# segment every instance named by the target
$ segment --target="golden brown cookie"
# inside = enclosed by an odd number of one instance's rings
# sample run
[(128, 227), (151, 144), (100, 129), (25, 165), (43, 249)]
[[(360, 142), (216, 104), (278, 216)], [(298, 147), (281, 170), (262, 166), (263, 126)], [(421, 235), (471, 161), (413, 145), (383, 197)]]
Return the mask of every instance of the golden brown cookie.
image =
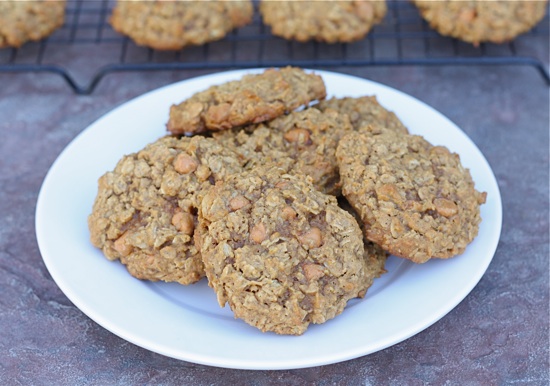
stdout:
[(194, 244), (193, 235), (197, 220), (198, 207), (206, 189), (228, 174), (240, 171), (240, 164), (232, 152), (223, 148), (214, 140), (201, 137), (187, 138), (164, 137), (149, 145), (139, 152), (125, 156), (120, 160), (113, 171), (100, 177), (98, 193), (88, 220), (92, 244), (101, 249), (108, 259), (121, 261), (132, 275), (140, 279), (171, 281), (188, 284), (198, 281), (204, 274), (203, 264), (199, 253)]
[(208, 131), (216, 131), (270, 120), (289, 112), (312, 101), (325, 98), (326, 94), (325, 86), (321, 77), (298, 68), (287, 67), (282, 69), (269, 69), (260, 74), (248, 74), (238, 80), (211, 87), (204, 91), (195, 94), (187, 100), (171, 107), (169, 120), (167, 126), (168, 130), (175, 134), (193, 134)]
[(365, 236), (364, 225), (360, 216), (343, 195), (337, 197), (338, 206), (353, 216), (359, 225), (363, 232), (364, 256), (367, 262), (367, 275), (370, 279), (372, 285), (372, 282), (383, 274), (387, 272), (385, 268), (385, 264), (389, 254), (377, 244), (369, 240)]
[(486, 194), (476, 191), (469, 171), (462, 166), (458, 155), (441, 146), (434, 146), (418, 135), (400, 134), (388, 129), (379, 129), (369, 134), (354, 132), (342, 137), (336, 152), (342, 183), (343, 194), (357, 211), (364, 223), (366, 237), (394, 255), (409, 259), (419, 264), (433, 258), (448, 258), (462, 253), (477, 234), (480, 221), (480, 205), (486, 201)]
[(528, 31), (536, 25), (545, 16), (548, 0), (494, 0), (490, 1), (484, 0), (413, 0), (425, 20), (442, 35), (457, 38), (477, 45), (482, 42), (502, 43), (512, 40), (519, 35)]
[(354, 97), (334, 98), (322, 101), (312, 106), (322, 111), (332, 109), (348, 116), (353, 127), (356, 131), (360, 131), (365, 128), (371, 125), (383, 127), (403, 133), (408, 133), (407, 129), (404, 125), (394, 113), (386, 109), (377, 101), (376, 96), (364, 96), (353, 98)]
[(111, 24), (116, 31), (129, 37), (139, 45), (147, 46), (159, 50), (179, 50), (186, 46), (193, 45), (200, 45), (222, 39), (232, 30), (243, 26), (251, 22), (253, 13), (253, 8), (251, 0), (219, 0), (213, 1), (155, 0), (151, 1), (135, 0), (118, 0), (110, 20)]
[(19, 47), (28, 41), (38, 41), (48, 36), (63, 25), (64, 21), (66, 0), (44, 0), (30, 1), (2, 0), (0, 3), (0, 48), (5, 47)]
[(259, 7), (264, 23), (271, 27), (272, 34), (290, 40), (304, 42), (312, 40), (329, 43), (357, 41), (365, 37), (374, 25), (380, 23), (387, 12), (386, 0), (368, 0), (310, 1), (294, 0), (284, 1), (262, 0)]
[(229, 304), (236, 317), (263, 331), (297, 335), (304, 333), (310, 323), (323, 323), (341, 313), (349, 300), (356, 297), (363, 297), (373, 278), (368, 276), (373, 270), (368, 269), (360, 228), (353, 216), (339, 208), (335, 198), (317, 191), (304, 177), (285, 174), (278, 168), (260, 167), (216, 184), (204, 197), (199, 212), (199, 226), (196, 233), (210, 286), (215, 290), (220, 305)]
[(340, 193), (339, 177), (335, 154), (338, 142), (343, 135), (352, 130), (348, 117), (328, 108), (323, 112), (317, 109), (309, 109), (293, 112), (262, 124), (249, 126), (241, 130), (230, 130), (214, 133), (214, 138), (219, 141), (225, 146), (235, 151), (241, 158), (248, 168), (253, 168), (266, 163), (277, 166), (290, 173), (310, 176), (315, 187), (324, 193), (336, 195)]

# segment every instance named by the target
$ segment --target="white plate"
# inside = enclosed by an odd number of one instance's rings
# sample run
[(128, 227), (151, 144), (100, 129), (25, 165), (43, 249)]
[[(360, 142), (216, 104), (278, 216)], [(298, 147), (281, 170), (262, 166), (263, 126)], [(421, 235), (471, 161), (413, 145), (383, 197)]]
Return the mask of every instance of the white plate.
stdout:
[(444, 145), (460, 155), (464, 165), (470, 169), (477, 189), (488, 193), (487, 203), (481, 207), (482, 220), (478, 236), (463, 255), (449, 260), (435, 260), (419, 266), (391, 256), (387, 264), (388, 272), (375, 282), (364, 299), (351, 301), (343, 314), (322, 325), (312, 325), (304, 335), (297, 337), (264, 333), (234, 318), (228, 307), (221, 309), (205, 280), (190, 286), (166, 283), (152, 283), (133, 279), (119, 262), (110, 262), (90, 244), (87, 221), (97, 190), (97, 178), (112, 168), (123, 155), (136, 151), (165, 134), (169, 106), (208, 86), (239, 78), (250, 70), (220, 73), (180, 82), (148, 93), (121, 105), (92, 124), (68, 145), (55, 162), (46, 176), (38, 198), (36, 214), (36, 230), (39, 247), (46, 265), (54, 280), (70, 300), (87, 315), (109, 331), (139, 346), (164, 355), (196, 363), (239, 369), (291, 369), (335, 363), (375, 352), (400, 342), (427, 328), (453, 309), (476, 285), (486, 270), (496, 250), (501, 228), (502, 214), (500, 193), (493, 173), (483, 155), (465, 134), (449, 120), (425, 104), (399, 91), (364, 79), (329, 72), (315, 71), (323, 77), (330, 96), (376, 95), (380, 103), (397, 114), (413, 134), (420, 134), (434, 144)]

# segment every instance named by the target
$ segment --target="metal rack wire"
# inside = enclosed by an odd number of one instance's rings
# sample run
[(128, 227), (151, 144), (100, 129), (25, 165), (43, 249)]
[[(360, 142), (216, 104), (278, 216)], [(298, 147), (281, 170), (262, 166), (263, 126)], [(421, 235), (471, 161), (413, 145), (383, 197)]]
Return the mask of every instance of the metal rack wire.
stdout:
[(451, 65), (514, 65), (531, 66), (538, 70), (546, 83), (550, 85), (548, 66), (541, 58), (548, 57), (548, 52), (539, 52), (533, 44), (538, 39), (543, 39), (548, 47), (549, 25), (548, 13), (541, 23), (529, 32), (506, 44), (481, 44), (477, 47), (453, 39), (440, 36), (423, 21), (415, 7), (410, 2), (402, 0), (387, 0), (388, 12), (382, 24), (375, 27), (366, 38), (358, 42), (342, 44), (302, 43), (288, 41), (272, 36), (268, 27), (263, 25), (260, 15), (256, 12), (252, 23), (233, 32), (223, 40), (196, 47), (188, 47), (176, 52), (162, 52), (135, 45), (131, 40), (116, 33), (109, 24), (109, 19), (115, 0), (68, 0), (65, 25), (48, 38), (36, 43), (29, 43), (18, 49), (12, 48), (0, 49), (0, 72), (45, 72), (57, 74), (64, 78), (73, 91), (79, 94), (91, 94), (102, 78), (110, 73), (130, 71), (149, 71), (195, 69), (225, 69), (286, 66), (291, 65), (312, 68), (343, 66), (387, 66), (410, 65), (436, 66)]

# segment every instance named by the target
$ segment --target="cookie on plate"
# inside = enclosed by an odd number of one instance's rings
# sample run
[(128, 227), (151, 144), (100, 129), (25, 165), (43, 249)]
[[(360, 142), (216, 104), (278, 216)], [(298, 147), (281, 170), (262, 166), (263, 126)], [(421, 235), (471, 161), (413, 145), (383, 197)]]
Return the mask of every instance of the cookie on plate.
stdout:
[(408, 133), (407, 129), (404, 125), (394, 113), (384, 108), (377, 100), (376, 96), (364, 96), (360, 97), (355, 97), (333, 98), (322, 101), (312, 106), (322, 111), (329, 109), (337, 110), (340, 113), (348, 115), (354, 130), (358, 131), (371, 125), (383, 127), (403, 133)]
[(477, 45), (482, 42), (502, 43), (512, 40), (519, 35), (530, 30), (541, 21), (546, 12), (548, 0), (496, 0), (492, 1), (480, 0), (451, 0), (443, 1), (421, 0), (413, 0), (423, 18), (436, 30), (442, 35), (457, 38)]
[(298, 68), (288, 67), (280, 69), (269, 69), (259, 74), (247, 74), (240, 79), (211, 87), (204, 91), (195, 94), (188, 99), (171, 107), (169, 120), (167, 126), (168, 130), (175, 134), (190, 134), (227, 129), (244, 125), (258, 123), (272, 119), (289, 112), (312, 101), (325, 98), (326, 94), (325, 86), (321, 77), (312, 73), (307, 73)]
[(341, 139), (336, 152), (342, 183), (343, 194), (359, 214), (364, 224), (366, 237), (392, 254), (420, 263), (425, 262), (432, 258), (448, 258), (462, 253), (477, 234), (480, 221), (480, 205), (486, 201), (486, 193), (481, 193), (476, 190), (469, 171), (462, 166), (458, 155), (441, 146), (434, 146), (420, 136), (397, 133), (388, 129), (378, 129), (369, 134), (356, 132), (349, 133)]
[(370, 279), (371, 283), (377, 278), (381, 276), (382, 274), (387, 273), (385, 266), (386, 261), (390, 254), (387, 252), (378, 245), (369, 240), (365, 237), (364, 226), (361, 218), (355, 209), (351, 205), (344, 196), (338, 196), (337, 198), (338, 206), (353, 216), (359, 225), (363, 232), (364, 251), (364, 256), (367, 262), (367, 275)]
[(237, 153), (248, 168), (254, 168), (261, 164), (268, 164), (275, 165), (290, 173), (310, 176), (315, 187), (324, 193), (336, 195), (340, 193), (339, 177), (335, 154), (337, 145), (341, 137), (352, 129), (347, 115), (328, 109), (323, 112), (311, 108), (299, 111), (295, 111), (262, 124), (249, 126), (241, 130), (227, 130), (222, 132), (214, 133), (214, 138)]
[(278, 168), (260, 167), (217, 183), (202, 200), (196, 237), (202, 255), (209, 284), (213, 288), (222, 307), (228, 302), (236, 317), (261, 330), (284, 334), (300, 335), (305, 332), (310, 323), (323, 323), (341, 313), (350, 299), (363, 296), (372, 282), (363, 244), (361, 231), (354, 217), (338, 207), (335, 197), (318, 192), (305, 177), (285, 174)]
[(0, 3), (0, 48), (5, 47), (19, 47), (28, 41), (38, 41), (48, 36), (64, 24), (65, 10), (66, 0), (48, 0), (22, 1), (2, 0)]
[(313, 40), (326, 43), (349, 42), (356, 41), (364, 38), (374, 25), (380, 23), (387, 12), (386, 0), (332, 1), (284, 1), (262, 0), (259, 9), (264, 23), (271, 27), (272, 34), (290, 40), (305, 42)]
[(101, 249), (109, 260), (120, 260), (127, 268), (131, 275), (139, 279), (171, 281), (188, 284), (198, 281), (204, 274), (204, 267), (199, 253), (194, 244), (193, 236), (197, 221), (197, 213), (200, 200), (207, 188), (228, 174), (240, 171), (240, 164), (232, 152), (223, 148), (214, 140), (201, 137), (187, 138), (164, 137), (149, 145), (139, 152), (125, 156), (119, 161), (114, 170), (103, 175), (99, 180), (98, 192), (88, 222), (92, 244)]
[(153, 1), (129, 0), (118, 0), (111, 16), (110, 23), (116, 31), (129, 37), (139, 45), (146, 46), (159, 50), (179, 50), (186, 46), (193, 45), (200, 45), (222, 39), (232, 30), (243, 26), (251, 22), (253, 13), (253, 6), (251, 0), (220, 0), (212, 1), (158, 0)]

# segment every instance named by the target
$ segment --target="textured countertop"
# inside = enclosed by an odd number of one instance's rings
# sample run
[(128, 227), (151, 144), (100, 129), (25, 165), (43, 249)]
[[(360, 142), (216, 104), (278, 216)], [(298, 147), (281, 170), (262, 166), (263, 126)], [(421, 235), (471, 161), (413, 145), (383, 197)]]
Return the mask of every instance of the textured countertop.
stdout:
[[(173, 82), (206, 73), (197, 71), (112, 74), (103, 79), (93, 94), (88, 96), (75, 96), (59, 76), (44, 74), (0, 74), (0, 384), (95, 385), (119, 384), (210, 385), (216, 384), (285, 385), (381, 385), (459, 384), (464, 385), (514, 384), (547, 385), (549, 381), (549, 89), (535, 69), (524, 66), (333, 68), (329, 70), (360, 76), (401, 90), (425, 102), (448, 117), (464, 130), (487, 158), (497, 178), (503, 201), (503, 224), (500, 242), (492, 263), (478, 285), (456, 308), (429, 328), (401, 343), (367, 356), (332, 365), (288, 371), (249, 371), (218, 368), (184, 362), (151, 352), (123, 340), (95, 323), (71, 303), (53, 281), (44, 264), (36, 241), (34, 224), (36, 203), (41, 184), (52, 163), (67, 144), (91, 123), (115, 107), (142, 93)], [(548, 58), (548, 40), (542, 42), (542, 54)]]

